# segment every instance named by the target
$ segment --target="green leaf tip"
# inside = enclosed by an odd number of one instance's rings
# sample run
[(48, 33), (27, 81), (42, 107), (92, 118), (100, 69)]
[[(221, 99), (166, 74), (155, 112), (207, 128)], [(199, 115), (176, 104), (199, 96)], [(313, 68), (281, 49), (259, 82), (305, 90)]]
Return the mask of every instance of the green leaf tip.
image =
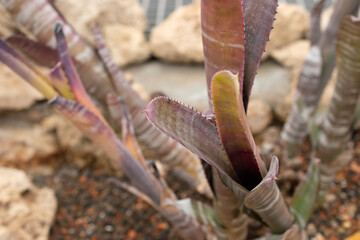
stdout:
[(220, 138), (228, 157), (241, 185), (250, 190), (259, 184), (263, 178), (261, 169), (262, 161), (257, 151), (255, 143), (248, 124), (242, 99), (239, 88), (238, 75), (235, 75), (229, 71), (219, 71), (214, 76), (211, 85), (211, 90), (218, 131)]

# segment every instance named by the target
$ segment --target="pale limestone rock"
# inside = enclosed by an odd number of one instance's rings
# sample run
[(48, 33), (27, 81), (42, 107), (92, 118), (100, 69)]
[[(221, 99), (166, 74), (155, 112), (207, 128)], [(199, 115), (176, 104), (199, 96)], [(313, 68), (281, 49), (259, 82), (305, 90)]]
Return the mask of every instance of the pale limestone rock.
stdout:
[(27, 108), (31, 106), (34, 102), (43, 98), (39, 92), (32, 87), (3, 64), (0, 64), (0, 112), (6, 110), (19, 110)]
[(43, 128), (37, 125), (32, 127), (6, 126), (1, 127), (0, 132), (0, 162), (2, 165), (19, 166), (23, 166), (24, 164), (28, 164), (32, 161), (40, 161), (48, 158), (58, 153), (59, 151), (54, 136), (49, 133)]
[(260, 65), (253, 85), (250, 99), (259, 99), (266, 103), (270, 105), (272, 109), (275, 109), (277, 105), (281, 104), (285, 96), (287, 96), (291, 88), (291, 71), (272, 61), (267, 61)]
[(104, 31), (104, 35), (106, 43), (109, 48), (114, 61), (120, 66), (124, 66), (130, 63), (136, 63), (144, 61), (150, 57), (150, 48), (148, 44), (142, 31), (138, 29), (131, 26), (122, 25), (116, 24), (106, 25), (103, 27)]
[(194, 62), (200, 63), (204, 61), (201, 34), (200, 11), (200, 0), (193, 3), (177, 9), (163, 22), (153, 29), (150, 38), (150, 42), (152, 54), (164, 61), (185, 63)]
[(92, 38), (92, 33), (91, 31), (92, 25), (96, 22), (103, 26), (110, 24), (121, 24), (134, 27), (142, 31), (146, 31), (147, 23), (145, 12), (138, 0), (120, 0), (122, 1), (114, 0), (79, 0), (75, 1), (71, 0), (56, 0), (55, 3), (57, 7), (69, 22), (83, 35)]
[(48, 239), (49, 230), (53, 222), (57, 207), (57, 203), (54, 191), (48, 188), (39, 189), (32, 184), (30, 180), (23, 171), (9, 168), (0, 168), (0, 239), (15, 240), (44, 240)]
[(310, 47), (310, 42), (307, 40), (298, 40), (288, 45), (281, 48), (275, 50), (271, 52), (271, 57), (281, 64), (282, 65), (286, 67), (292, 68), (295, 67), (302, 66), (305, 59), (309, 51)]
[(10, 36), (12, 33), (12, 31), (15, 26), (15, 25), (11, 19), (10, 15), (7, 12), (4, 7), (0, 4), (0, 37), (4, 38)]
[(303, 8), (298, 5), (281, 2), (279, 5), (275, 19), (274, 28), (270, 34), (270, 41), (267, 43), (265, 51), (271, 53), (275, 49), (285, 46), (297, 40), (302, 38), (308, 32), (309, 28), (309, 13)]
[(41, 126), (49, 131), (56, 131), (56, 138), (60, 148), (65, 155), (66, 159), (70, 159), (73, 164), (77, 165), (77, 167), (82, 168), (89, 165), (94, 159), (101, 159), (95, 163), (100, 165), (102, 167), (109, 168), (110, 166), (107, 161), (107, 157), (103, 151), (95, 145), (79, 130), (75, 127), (73, 123), (64, 116), (60, 114), (54, 114), (48, 117), (47, 117), (41, 122)]
[(9, 240), (32, 240), (31, 236), (25, 232), (21, 230), (17, 229), (15, 230), (11, 230), (5, 227), (0, 226), (0, 239)]
[(144, 32), (147, 26), (147, 22), (145, 12), (138, 0), (101, 0), (81, 0), (77, 1), (65, 0), (57, 0), (56, 5), (66, 18), (84, 39), (93, 44), (94, 43), (93, 28), (95, 22), (99, 23), (104, 34), (111, 52), (114, 56), (116, 62), (122, 66), (143, 61), (150, 57), (150, 52), (148, 44), (145, 39)]
[(260, 100), (254, 99), (249, 102), (249, 104), (247, 114), (248, 120), (252, 134), (258, 134), (262, 132), (271, 122), (273, 118), (273, 113), (272, 115), (271, 107), (266, 103)]

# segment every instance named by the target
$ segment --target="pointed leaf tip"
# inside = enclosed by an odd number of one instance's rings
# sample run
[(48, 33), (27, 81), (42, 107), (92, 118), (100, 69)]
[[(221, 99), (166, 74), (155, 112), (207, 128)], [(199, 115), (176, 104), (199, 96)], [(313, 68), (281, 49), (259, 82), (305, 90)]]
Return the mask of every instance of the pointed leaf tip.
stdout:
[(83, 85), (81, 80), (75, 67), (67, 45), (66, 37), (62, 28), (62, 24), (59, 22), (57, 22), (54, 27), (54, 29), (57, 45), (58, 52), (63, 69), (68, 80), (68, 82), (71, 88), (72, 93), (74, 94), (75, 100), (83, 105), (87, 108), (98, 117), (106, 124), (107, 124), (105, 120), (101, 114), (88, 95)]
[(58, 21), (54, 24), (54, 33), (56, 34), (60, 33), (61, 30), (62, 32), (62, 23)]

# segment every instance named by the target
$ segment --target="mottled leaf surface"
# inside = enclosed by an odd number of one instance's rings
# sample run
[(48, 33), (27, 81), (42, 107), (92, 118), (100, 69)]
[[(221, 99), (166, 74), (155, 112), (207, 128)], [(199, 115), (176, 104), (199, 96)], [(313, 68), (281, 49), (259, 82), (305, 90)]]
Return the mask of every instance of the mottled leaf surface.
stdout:
[(244, 76), (243, 99), (245, 110), (246, 111), (256, 73), (267, 42), (268, 41), (275, 17), (278, 4), (278, 0), (243, 0), (244, 17), (245, 25), (245, 55)]
[(106, 124), (98, 117), (82, 105), (74, 101), (57, 96), (49, 102), (51, 105), (62, 113), (73, 122), (73, 124), (85, 134), (91, 140), (102, 149), (103, 149), (110, 159), (114, 167), (122, 170), (135, 184), (138, 188), (157, 204), (160, 204), (161, 192), (161, 187), (154, 177), (147, 171), (143, 167), (126, 149), (116, 135), (107, 124)]
[(36, 89), (45, 96), (49, 100), (56, 96), (57, 94), (51, 86), (47, 82), (46, 78), (38, 71), (34, 68), (27, 64), (25, 60), (8, 46), (6, 44), (3, 40), (0, 39), (0, 61), (6, 65)]
[(48, 67), (48, 68), (52, 68), (56, 65), (59, 60), (58, 52), (54, 49), (42, 43), (34, 41), (24, 36), (19, 35), (15, 35), (6, 39), (6, 42), (13, 47), (20, 51), (37, 64)]
[(274, 156), (271, 162), (269, 170), (267, 174), (258, 186), (255, 187), (245, 198), (245, 206), (251, 209), (258, 214), (261, 218), (270, 228), (271, 232), (276, 233), (282, 233), (286, 231), (292, 224), (294, 219), (288, 208), (282, 195), (275, 181), (276, 177), (278, 173), (279, 165), (279, 160)]
[(138, 144), (135, 135), (134, 128), (132, 122), (131, 116), (123, 99), (122, 98), (112, 94), (108, 94), (107, 100), (108, 108), (113, 120), (117, 122), (120, 127), (121, 125), (122, 135), (122, 139), (123, 143), (130, 153), (141, 163), (145, 166), (145, 160), (139, 145)]
[(317, 149), (316, 156), (321, 159), (323, 164), (330, 165), (344, 149), (345, 145), (348, 141), (350, 133), (350, 127), (355, 115), (356, 104), (359, 98), (360, 90), (360, 19), (352, 16), (346, 16), (341, 25), (337, 41), (337, 55), (336, 59), (338, 71), (337, 80), (334, 91), (334, 95), (331, 101), (327, 112), (321, 125), (322, 130), (319, 134), (319, 142)]
[(238, 76), (228, 71), (222, 71), (215, 74), (211, 85), (211, 89), (217, 125), (221, 141), (227, 154), (233, 168), (238, 178), (239, 184), (250, 190), (260, 183), (262, 179), (262, 174), (260, 168), (262, 161), (257, 151), (255, 143), (248, 124), (241, 96), (239, 90)]
[(158, 97), (150, 102), (145, 112), (149, 120), (159, 129), (183, 145), (198, 156), (199, 158), (203, 159), (213, 166), (214, 166), (220, 171), (236, 179), (236, 177), (225, 152), (221, 144), (216, 127), (207, 120), (207, 119), (197, 112), (187, 107), (180, 103), (165, 97)]
[(348, 1), (337, 0), (334, 5), (334, 11), (330, 19), (327, 27), (322, 35), (320, 39), (319, 45), (322, 53), (323, 63), (322, 71), (320, 80), (321, 84), (320, 90), (318, 96), (317, 103), (319, 101), (324, 89), (328, 82), (335, 66), (335, 47), (336, 37), (339, 30), (340, 25), (344, 17), (354, 11), (354, 10), (359, 4), (360, 0), (346, 0)]
[(86, 91), (81, 81), (68, 50), (66, 39), (62, 28), (61, 23), (56, 23), (54, 29), (54, 33), (56, 38), (59, 57), (60, 57), (61, 65), (63, 68), (69, 84), (74, 95), (76, 101), (83, 105), (101, 119), (105, 122), (105, 121), (99, 111), (93, 103)]
[(318, 44), (319, 41), (321, 36), (321, 31), (320, 27), (321, 23), (321, 14), (326, 0), (318, 0), (311, 11), (310, 24), (309, 38), (312, 46)]
[(212, 78), (215, 73), (221, 70), (229, 70), (235, 74), (239, 74), (240, 90), (242, 90), (243, 82), (244, 57), (245, 51), (244, 45), (245, 45), (244, 23), (242, 1), (240, 0), (224, 0), (220, 1), (216, 0), (201, 0), (201, 24), (205, 67), (208, 90), (208, 94), (210, 106), (212, 106), (211, 101), (211, 93), (210, 91)]
[(308, 220), (311, 214), (317, 199), (317, 193), (319, 185), (319, 159), (314, 159), (309, 166), (306, 179), (302, 182), (296, 191), (292, 200), (290, 208), (301, 229), (305, 228)]

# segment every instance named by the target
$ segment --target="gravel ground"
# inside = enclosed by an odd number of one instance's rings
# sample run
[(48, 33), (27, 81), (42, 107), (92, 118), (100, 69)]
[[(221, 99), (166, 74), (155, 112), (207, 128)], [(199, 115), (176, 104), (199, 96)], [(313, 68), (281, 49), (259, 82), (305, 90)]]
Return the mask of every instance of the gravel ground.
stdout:
[[(168, 239), (180, 239), (176, 233), (165, 219), (147, 204), (140, 199), (117, 187), (109, 181), (110, 175), (99, 170), (88, 168), (79, 171), (75, 166), (67, 164), (56, 171), (53, 176), (36, 176), (33, 181), (40, 186), (48, 186), (55, 189), (59, 204), (54, 225), (51, 230), (50, 239), (87, 239), (91, 240), (138, 239), (149, 239), (153, 240)], [(319, 240), (324, 239), (332, 240), (343, 239), (353, 234), (360, 229), (360, 178), (360, 157), (355, 154), (354, 160), (338, 174), (324, 205), (316, 210), (312, 216), (308, 225), (307, 231), (311, 239)], [(175, 191), (179, 197), (183, 198), (190, 195), (198, 199), (203, 197), (190, 190), (186, 190), (186, 184), (169, 175), (169, 184)], [(252, 221), (249, 240), (267, 229)], [(284, 188), (285, 184), (279, 180), (279, 184), (283, 191), (289, 194)], [(354, 136), (359, 147), (360, 134)], [(122, 180), (126, 180), (123, 176)]]

